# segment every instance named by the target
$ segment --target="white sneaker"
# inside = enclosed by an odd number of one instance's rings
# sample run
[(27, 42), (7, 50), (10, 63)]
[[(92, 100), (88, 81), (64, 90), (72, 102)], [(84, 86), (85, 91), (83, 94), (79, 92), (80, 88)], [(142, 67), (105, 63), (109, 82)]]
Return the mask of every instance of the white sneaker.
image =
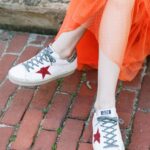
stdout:
[(119, 121), (117, 113), (115, 108), (111, 109), (105, 110), (95, 110), (92, 122), (93, 130), (93, 135), (92, 139), (93, 149), (96, 150), (125, 150), (125, 149), (122, 138), (119, 126)]
[(32, 86), (44, 84), (53, 80), (67, 76), (73, 73), (77, 67), (77, 62), (76, 53), (73, 53), (71, 57), (67, 59), (60, 59), (59, 55), (55, 52), (54, 51), (51, 45), (49, 45), (49, 46), (41, 50), (37, 55), (26, 61), (17, 65), (9, 70), (8, 77), (10, 81), (16, 84), (24, 86)]

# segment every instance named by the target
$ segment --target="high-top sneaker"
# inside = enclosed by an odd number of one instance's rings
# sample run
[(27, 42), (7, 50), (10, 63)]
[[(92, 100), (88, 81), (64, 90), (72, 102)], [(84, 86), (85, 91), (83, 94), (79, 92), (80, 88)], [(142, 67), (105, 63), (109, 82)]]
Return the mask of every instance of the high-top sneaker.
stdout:
[(92, 140), (93, 148), (95, 150), (125, 150), (121, 134), (119, 126), (119, 121), (117, 113), (115, 108), (111, 108), (113, 109), (95, 110), (92, 122), (93, 130), (93, 136)]
[(73, 73), (77, 67), (77, 63), (76, 52), (73, 53), (72, 56), (67, 59), (61, 59), (58, 54), (54, 51), (51, 45), (49, 45), (49, 46), (43, 49), (35, 56), (28, 60), (13, 67), (9, 70), (8, 77), (10, 81), (16, 84), (24, 86), (32, 86), (44, 84), (53, 80), (67, 76)]

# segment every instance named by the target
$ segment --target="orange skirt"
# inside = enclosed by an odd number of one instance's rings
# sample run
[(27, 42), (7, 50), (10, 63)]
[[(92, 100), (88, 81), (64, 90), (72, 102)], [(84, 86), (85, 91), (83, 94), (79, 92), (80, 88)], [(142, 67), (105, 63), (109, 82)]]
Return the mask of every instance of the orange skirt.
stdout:
[[(80, 70), (86, 67), (87, 68), (93, 68), (97, 69), (98, 67), (98, 48), (100, 43), (98, 41), (98, 32), (102, 14), (104, 9), (107, 2), (107, 0), (71, 0), (67, 9), (66, 15), (64, 19), (63, 23), (58, 33), (55, 38), (55, 41), (61, 33), (70, 31), (75, 29), (80, 26), (80, 25), (85, 23), (90, 19), (92, 19), (92, 22), (76, 46), (77, 53), (78, 57), (78, 69)], [(137, 74), (142, 67), (145, 59), (150, 53), (150, 0), (136, 0), (133, 11), (133, 15), (132, 24), (124, 57), (120, 72), (119, 79), (125, 81), (131, 81)]]

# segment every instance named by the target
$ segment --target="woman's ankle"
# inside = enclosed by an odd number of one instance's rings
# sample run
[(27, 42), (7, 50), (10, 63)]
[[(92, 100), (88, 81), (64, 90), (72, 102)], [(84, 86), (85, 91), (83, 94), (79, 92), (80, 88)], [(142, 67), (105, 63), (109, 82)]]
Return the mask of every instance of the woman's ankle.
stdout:
[(94, 107), (96, 110), (104, 109), (115, 108), (116, 108), (115, 101), (114, 103), (115, 100), (111, 101), (109, 103), (101, 102), (97, 101), (99, 102), (95, 102)]
[(60, 57), (60, 58), (65, 59), (70, 57), (72, 53), (72, 49), (71, 51), (72, 48), (66, 48), (62, 47), (64, 48), (61, 47), (61, 48), (57, 46), (54, 44), (51, 45), (54, 50)]

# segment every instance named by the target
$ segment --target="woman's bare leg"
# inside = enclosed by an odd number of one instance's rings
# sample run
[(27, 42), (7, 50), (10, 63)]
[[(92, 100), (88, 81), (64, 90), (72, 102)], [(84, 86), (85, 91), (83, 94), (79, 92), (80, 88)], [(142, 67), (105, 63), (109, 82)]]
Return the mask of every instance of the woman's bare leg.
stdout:
[(102, 19), (99, 30), (99, 39), (100, 43), (99, 50), (99, 57), (98, 78), (98, 88), (97, 97), (96, 101), (95, 106), (96, 109), (105, 108), (110, 108), (115, 107), (115, 92), (118, 79), (120, 70), (120, 66), (122, 62), (126, 46), (131, 25), (132, 15), (132, 10), (134, 3), (135, 0), (109, 0), (106, 5), (106, 7), (103, 14)]
[(93, 128), (93, 146), (94, 150), (125, 150), (119, 126), (119, 121), (115, 105), (115, 92), (118, 79), (120, 71), (120, 66), (122, 62), (124, 54), (125, 49), (127, 44), (130, 28), (131, 27), (132, 11), (134, 0), (108, 0), (105, 8), (103, 14), (99, 30), (99, 43), (100, 41), (99, 49), (99, 53), (98, 76), (98, 88), (96, 101), (94, 106), (96, 111), (95, 111), (92, 122)]
[(75, 47), (82, 36), (86, 29), (86, 27), (82, 25), (80, 26), (74, 30), (67, 32), (62, 33), (57, 39), (58, 40), (54, 41), (52, 45), (54, 49), (59, 55), (62, 58), (66, 58), (70, 56)]

